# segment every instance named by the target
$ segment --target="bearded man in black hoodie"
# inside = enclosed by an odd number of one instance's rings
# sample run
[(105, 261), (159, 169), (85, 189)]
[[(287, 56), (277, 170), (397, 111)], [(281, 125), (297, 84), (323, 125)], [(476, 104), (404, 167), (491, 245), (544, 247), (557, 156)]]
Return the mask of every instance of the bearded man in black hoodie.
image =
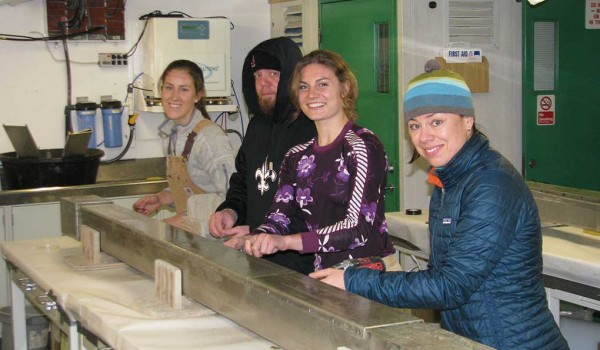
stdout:
[[(316, 135), (315, 124), (302, 114), (298, 115), (289, 98), (289, 85), (295, 65), (301, 59), (302, 54), (297, 44), (287, 38), (281, 37), (263, 41), (250, 51), (245, 59), (242, 75), (243, 94), (251, 119), (244, 139), (236, 157), (236, 173), (232, 174), (226, 199), (211, 217), (209, 223), (209, 230), (213, 236), (220, 237), (248, 233), (263, 222), (265, 214), (270, 207), (278, 187), (277, 182), (280, 166), (285, 154), (291, 147), (309, 140)], [(314, 271), (314, 254), (302, 255), (294, 251), (283, 251), (264, 257), (268, 260), (302, 273), (307, 274)], [(290, 232), (306, 232), (305, 223), (300, 217), (293, 221), (296, 228)]]

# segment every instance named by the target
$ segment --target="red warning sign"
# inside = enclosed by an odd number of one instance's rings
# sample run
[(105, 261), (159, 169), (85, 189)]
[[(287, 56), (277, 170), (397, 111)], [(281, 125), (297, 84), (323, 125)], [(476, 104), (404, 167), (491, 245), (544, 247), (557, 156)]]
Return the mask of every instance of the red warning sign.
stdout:
[(555, 95), (537, 95), (537, 125), (555, 125)]

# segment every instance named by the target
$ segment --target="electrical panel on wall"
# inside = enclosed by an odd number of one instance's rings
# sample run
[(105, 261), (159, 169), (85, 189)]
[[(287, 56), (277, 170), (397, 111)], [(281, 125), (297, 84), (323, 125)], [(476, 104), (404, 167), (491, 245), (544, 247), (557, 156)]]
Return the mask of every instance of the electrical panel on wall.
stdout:
[(69, 40), (125, 40), (125, 35), (124, 0), (46, 0), (48, 33), (49, 36), (58, 36), (68, 34), (81, 33), (83, 34), (69, 37)]
[(148, 19), (148, 24), (141, 42), (143, 57), (142, 65), (144, 73), (140, 81), (141, 85), (137, 90), (136, 111), (163, 111), (160, 105), (160, 92), (158, 86), (161, 74), (170, 62), (179, 59), (187, 59), (196, 63), (203, 70), (208, 105), (229, 105), (232, 90), (231, 85), (231, 55), (230, 20), (226, 18), (186, 18), (157, 17)]

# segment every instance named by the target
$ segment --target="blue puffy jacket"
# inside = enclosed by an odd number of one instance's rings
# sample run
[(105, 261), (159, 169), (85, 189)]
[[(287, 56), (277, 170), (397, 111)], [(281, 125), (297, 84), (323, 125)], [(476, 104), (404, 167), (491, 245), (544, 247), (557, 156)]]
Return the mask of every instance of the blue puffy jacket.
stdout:
[(539, 217), (533, 197), (521, 176), (509, 162), (489, 146), (487, 137), (475, 133), (445, 167), (435, 170), (444, 187), (435, 189), (431, 197), (429, 222), (431, 235), (431, 251), (428, 270), (408, 273), (402, 272), (381, 273), (366, 269), (348, 269), (344, 275), (346, 288), (350, 291), (392, 306), (404, 308), (426, 308), (442, 310), (442, 325), (445, 329), (498, 349), (568, 349), (568, 345), (562, 336), (548, 308), (542, 278), (542, 240)]

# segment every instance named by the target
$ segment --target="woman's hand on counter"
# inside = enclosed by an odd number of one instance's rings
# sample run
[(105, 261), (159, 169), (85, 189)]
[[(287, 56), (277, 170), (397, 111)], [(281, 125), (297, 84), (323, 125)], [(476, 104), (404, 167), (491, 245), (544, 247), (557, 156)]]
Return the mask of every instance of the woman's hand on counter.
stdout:
[(309, 277), (314, 278), (320, 280), (320, 281), (341, 289), (345, 289), (344, 274), (345, 270), (333, 268), (329, 268), (321, 270), (309, 274)]
[(170, 191), (162, 191), (155, 194), (148, 195), (143, 197), (136, 201), (133, 205), (133, 210), (147, 216), (158, 210), (162, 205), (168, 205), (173, 203)]

